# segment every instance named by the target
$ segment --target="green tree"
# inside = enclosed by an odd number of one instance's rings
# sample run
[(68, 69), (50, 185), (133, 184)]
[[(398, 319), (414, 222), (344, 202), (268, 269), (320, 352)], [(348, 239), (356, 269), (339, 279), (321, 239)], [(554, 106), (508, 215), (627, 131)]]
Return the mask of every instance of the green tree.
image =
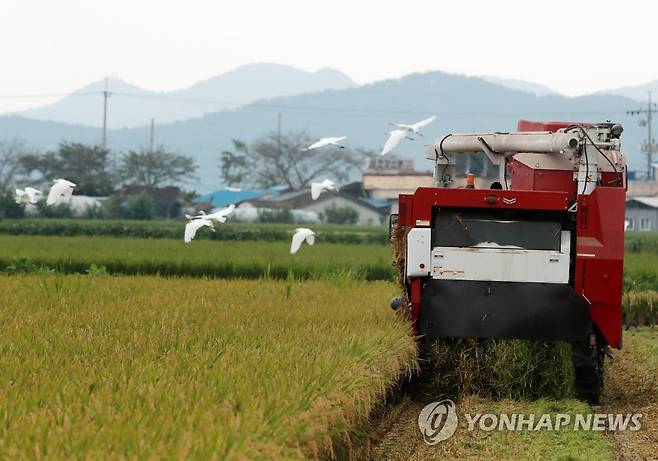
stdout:
[(41, 183), (48, 184), (54, 179), (63, 178), (75, 183), (80, 195), (101, 196), (107, 195), (113, 191), (113, 177), (109, 167), (109, 151), (97, 145), (92, 146), (73, 142), (62, 142), (56, 151), (50, 151), (42, 155), (38, 154), (31, 154), (23, 156), (21, 162), (27, 174), (39, 173)]
[(23, 159), (28, 153), (26, 148), (23, 142), (17, 139), (0, 141), (0, 192), (13, 192), (12, 188), (17, 187), (17, 180), (24, 171), (23, 166)]
[(353, 208), (349, 207), (333, 207), (325, 210), (324, 213), (326, 222), (334, 224), (355, 224), (358, 220), (359, 216), (357, 211)]
[(285, 184), (292, 189), (298, 189), (310, 186), (311, 181), (320, 177), (330, 176), (339, 181), (347, 181), (354, 171), (360, 171), (366, 158), (373, 153), (363, 150), (342, 149), (330, 146), (309, 151), (304, 149), (315, 141), (303, 132), (291, 133), (280, 135), (272, 132), (249, 144), (234, 138), (232, 150), (222, 152), (220, 156), (220, 173), (222, 181), (230, 186), (243, 186), (268, 187)]
[(130, 151), (122, 156), (119, 174), (122, 180), (128, 184), (139, 185), (155, 188), (165, 185), (195, 178), (194, 173), (197, 167), (192, 157), (177, 154), (167, 151), (161, 146), (152, 152), (144, 149), (137, 151)]
[(45, 199), (37, 203), (37, 208), (39, 212), (39, 216), (43, 218), (69, 218), (73, 217), (73, 211), (69, 203), (60, 203), (56, 205), (46, 205)]
[(22, 218), (24, 215), (24, 205), (18, 204), (15, 201), (13, 194), (9, 192), (0, 192), (0, 219), (7, 218)]
[(121, 208), (122, 217), (128, 219), (145, 220), (149, 220), (153, 218), (155, 213), (155, 204), (151, 195), (146, 192), (142, 192), (138, 194), (128, 197)]

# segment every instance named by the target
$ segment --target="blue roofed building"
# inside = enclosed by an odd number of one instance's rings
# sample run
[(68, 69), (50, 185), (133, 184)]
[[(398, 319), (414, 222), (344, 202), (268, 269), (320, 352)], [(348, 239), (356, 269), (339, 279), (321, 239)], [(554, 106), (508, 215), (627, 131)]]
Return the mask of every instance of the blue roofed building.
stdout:
[(193, 202), (197, 204), (210, 204), (212, 208), (223, 207), (233, 204), (239, 203), (244, 201), (267, 197), (273, 197), (279, 194), (288, 188), (285, 186), (274, 186), (266, 189), (244, 189), (229, 187), (220, 188), (210, 193), (197, 197)]

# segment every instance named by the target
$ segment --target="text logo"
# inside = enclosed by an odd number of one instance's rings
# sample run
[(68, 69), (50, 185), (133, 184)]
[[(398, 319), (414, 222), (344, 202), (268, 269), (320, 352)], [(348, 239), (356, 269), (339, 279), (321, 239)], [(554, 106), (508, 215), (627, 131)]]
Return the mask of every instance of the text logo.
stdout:
[(418, 425), (425, 442), (429, 445), (434, 445), (451, 437), (456, 431), (458, 424), (458, 419), (455, 407), (455, 403), (450, 399), (446, 399), (439, 402), (433, 402), (425, 406), (421, 411), (418, 418)]

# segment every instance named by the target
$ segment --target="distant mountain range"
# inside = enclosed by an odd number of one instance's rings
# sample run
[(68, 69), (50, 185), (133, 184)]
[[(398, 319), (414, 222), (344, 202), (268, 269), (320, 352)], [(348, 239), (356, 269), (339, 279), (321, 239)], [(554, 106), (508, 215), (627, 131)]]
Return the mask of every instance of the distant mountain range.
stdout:
[[(191, 185), (201, 192), (219, 186), (218, 156), (221, 151), (231, 147), (231, 139), (235, 138), (250, 141), (277, 128), (277, 114), (281, 112), (283, 130), (304, 130), (316, 137), (346, 135), (348, 146), (382, 149), (389, 122), (413, 122), (434, 114), (438, 118), (424, 130), (425, 137), (413, 141), (403, 141), (394, 153), (403, 158), (414, 158), (419, 169), (428, 166), (423, 154), (423, 145), (446, 133), (453, 132), (514, 130), (518, 119), (559, 120), (578, 122), (596, 122), (610, 120), (621, 122), (626, 130), (622, 139), (631, 169), (644, 167), (644, 159), (637, 149), (645, 132), (626, 111), (637, 106), (637, 102), (624, 96), (608, 95), (591, 95), (572, 98), (551, 94), (539, 96), (531, 92), (514, 89), (479, 78), (440, 72), (430, 72), (409, 75), (400, 79), (382, 81), (361, 86), (266, 99), (236, 109), (207, 113), (202, 117), (156, 125), (155, 132), (156, 143), (194, 157), (200, 166), (200, 183)], [(62, 139), (96, 144), (100, 138), (100, 129), (48, 121), (38, 121), (16, 116), (0, 117), (0, 137), (17, 137), (25, 139), (29, 145), (39, 148), (52, 148)], [(147, 127), (109, 130), (108, 135), (109, 148), (120, 151), (148, 145), (149, 133)]]
[(559, 95), (558, 92), (546, 86), (539, 84), (517, 79), (503, 78), (492, 76), (482, 76), (483, 79), (492, 83), (516, 90), (534, 94), (538, 96), (555, 95)]
[[(658, 79), (644, 84), (615, 88), (598, 91), (596, 94), (607, 94), (624, 96), (633, 99), (646, 105), (648, 98), (649, 91), (651, 91), (653, 101), (658, 101)], [(641, 105), (637, 106), (641, 108)]]
[[(257, 100), (320, 91), (327, 89), (342, 89), (357, 86), (352, 80), (341, 72), (331, 69), (322, 69), (315, 72), (308, 72), (285, 65), (260, 63), (243, 66), (231, 71), (196, 83), (188, 88), (167, 92), (154, 92), (117, 79), (109, 79), (107, 88), (111, 95), (108, 104), (108, 127), (113, 128), (128, 128), (149, 125), (152, 118), (159, 124), (202, 116), (206, 113), (238, 108)], [(89, 126), (102, 126), (102, 93), (105, 89), (105, 81), (96, 81), (49, 105), (24, 111), (17, 114), (33, 119), (46, 120)]]

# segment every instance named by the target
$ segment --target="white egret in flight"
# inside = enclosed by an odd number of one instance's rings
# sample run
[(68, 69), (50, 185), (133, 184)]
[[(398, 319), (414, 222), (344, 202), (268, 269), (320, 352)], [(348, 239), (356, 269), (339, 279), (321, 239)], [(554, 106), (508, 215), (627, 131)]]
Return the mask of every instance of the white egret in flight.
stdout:
[(208, 219), (216, 221), (219, 223), (225, 223), (227, 219), (228, 215), (232, 213), (235, 208), (235, 204), (232, 204), (227, 207), (217, 211), (213, 213), (207, 214), (202, 210), (199, 215), (193, 216), (189, 215), (185, 215), (187, 219), (191, 220), (202, 219)]
[(319, 148), (324, 147), (330, 145), (340, 148), (344, 148), (345, 146), (338, 144), (340, 142), (346, 139), (346, 135), (341, 137), (326, 137), (321, 139), (305, 149), (306, 150), (310, 150)]
[(392, 123), (392, 125), (404, 130), (408, 133), (412, 133), (417, 134), (422, 136), (419, 130), (433, 122), (436, 116), (432, 116), (428, 118), (414, 124), (404, 124)]
[(215, 229), (212, 220), (203, 218), (199, 218), (197, 219), (193, 219), (187, 223), (185, 228), (184, 239), (185, 243), (190, 243), (195, 236), (197, 231), (201, 228), (205, 226), (209, 227), (214, 233)]
[(42, 198), (42, 193), (38, 190), (31, 187), (25, 187), (25, 189), (15, 189), (15, 200), (17, 204), (35, 204)]
[(76, 184), (64, 179), (56, 179), (50, 189), (49, 192), (46, 203), (48, 205), (53, 205), (70, 202), (74, 188), (77, 187)]
[(311, 195), (313, 200), (317, 200), (322, 192), (324, 190), (338, 192), (334, 182), (328, 179), (323, 180), (325, 181), (319, 182), (315, 182), (311, 183)]
[(395, 129), (397, 130), (392, 130), (387, 133), (389, 136), (384, 146), (380, 155), (384, 155), (394, 149), (401, 140), (405, 138), (407, 139), (414, 140), (408, 136), (408, 131), (400, 129)]
[(303, 242), (306, 241), (309, 245), (313, 245), (315, 240), (315, 232), (307, 228), (297, 228), (295, 233), (292, 238), (290, 253), (295, 255), (300, 248)]

